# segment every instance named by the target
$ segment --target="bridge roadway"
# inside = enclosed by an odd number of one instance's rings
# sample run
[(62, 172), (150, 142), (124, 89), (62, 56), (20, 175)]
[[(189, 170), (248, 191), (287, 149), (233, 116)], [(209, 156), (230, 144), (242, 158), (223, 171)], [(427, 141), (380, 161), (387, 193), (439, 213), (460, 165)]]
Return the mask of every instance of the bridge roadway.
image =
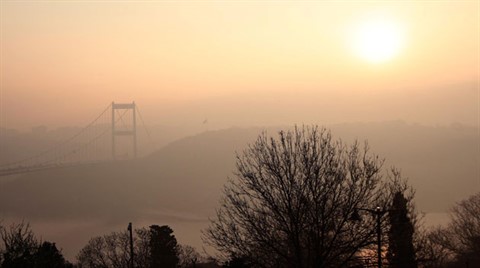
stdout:
[[(74, 135), (60, 143), (51, 147), (44, 151), (23, 160), (0, 165), (0, 176), (6, 176), (64, 167), (109, 162), (119, 160), (116, 151), (116, 142), (117, 136), (131, 136), (133, 144), (133, 158), (137, 158), (137, 137), (136, 116), (138, 114), (144, 127), (148, 136), (151, 138), (135, 102), (129, 103), (116, 103), (112, 102), (92, 121)], [(99, 153), (104, 152), (106, 148), (110, 148), (112, 157), (104, 160), (98, 160), (104, 157), (99, 158)], [(126, 122), (122, 119), (127, 112), (131, 113), (131, 123)], [(78, 160), (80, 159), (92, 159), (86, 161)]]
[(45, 170), (65, 167), (69, 167), (86, 165), (102, 163), (108, 162), (112, 162), (112, 160), (104, 160), (106, 161), (102, 161), (80, 162), (67, 163), (57, 164), (59, 163), (51, 164), (43, 164), (32, 166), (18, 166), (10, 168), (0, 169), (0, 177), (5, 176), (20, 174), (33, 172)]

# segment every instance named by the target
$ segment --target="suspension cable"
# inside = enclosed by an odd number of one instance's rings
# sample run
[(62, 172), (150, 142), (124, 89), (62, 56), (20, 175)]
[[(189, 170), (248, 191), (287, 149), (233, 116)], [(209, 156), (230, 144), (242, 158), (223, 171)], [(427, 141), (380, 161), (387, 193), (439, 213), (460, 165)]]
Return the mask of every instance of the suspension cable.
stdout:
[(155, 142), (152, 138), (150, 134), (149, 130), (146, 126), (139, 108), (138, 109), (138, 105), (135, 106), (135, 107), (139, 115), (140, 119), (142, 123), (142, 125), (146, 132), (148, 138), (152, 145), (154, 150), (157, 148)]
[(99, 116), (98, 116), (78, 132), (74, 135), (68, 139), (51, 147), (46, 150), (39, 153), (33, 156), (25, 158), (26, 159), (19, 160), (1, 165), (0, 166), (1, 167), (6, 167), (11, 166), (17, 164), (17, 165), (23, 163), (23, 162), (27, 162), (36, 158), (38, 158), (56, 149), (68, 143), (79, 136), (83, 133), (89, 128), (99, 119), (111, 108), (111, 104), (109, 104), (106, 109), (101, 112)]

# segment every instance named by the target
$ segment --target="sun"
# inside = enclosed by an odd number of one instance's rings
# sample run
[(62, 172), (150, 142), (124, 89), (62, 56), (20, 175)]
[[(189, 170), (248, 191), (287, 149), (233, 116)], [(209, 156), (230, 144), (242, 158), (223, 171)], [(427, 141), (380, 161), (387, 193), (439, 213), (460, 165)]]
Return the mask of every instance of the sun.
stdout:
[(356, 55), (372, 63), (381, 63), (390, 60), (398, 55), (403, 45), (404, 40), (403, 32), (399, 24), (386, 18), (371, 18), (364, 21), (356, 26), (353, 35), (352, 45)]

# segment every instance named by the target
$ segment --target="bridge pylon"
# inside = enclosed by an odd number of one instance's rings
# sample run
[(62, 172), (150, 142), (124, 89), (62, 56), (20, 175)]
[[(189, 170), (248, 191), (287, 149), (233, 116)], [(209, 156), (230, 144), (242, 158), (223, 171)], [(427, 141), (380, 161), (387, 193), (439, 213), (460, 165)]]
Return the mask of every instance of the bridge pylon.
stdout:
[[(136, 106), (135, 102), (129, 103), (118, 103), (112, 102), (111, 108), (112, 110), (111, 122), (112, 144), (112, 160), (116, 160), (116, 136), (131, 136), (133, 143), (133, 154), (135, 159), (137, 156), (137, 139), (136, 116)], [(130, 129), (117, 129), (116, 122), (116, 110), (124, 110), (124, 113), (131, 111), (132, 115), (132, 125)]]

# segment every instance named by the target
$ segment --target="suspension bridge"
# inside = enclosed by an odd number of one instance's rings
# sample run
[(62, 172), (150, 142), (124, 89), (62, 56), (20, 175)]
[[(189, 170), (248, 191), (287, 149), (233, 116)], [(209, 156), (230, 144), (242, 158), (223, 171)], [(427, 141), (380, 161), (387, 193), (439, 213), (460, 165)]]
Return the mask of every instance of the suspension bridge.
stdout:
[[(129, 103), (116, 103), (112, 102), (92, 121), (80, 130), (74, 135), (51, 147), (27, 158), (12, 162), (0, 165), (0, 176), (4, 176), (69, 166), (74, 166), (113, 161), (120, 159), (132, 158), (136, 158), (138, 153), (137, 142), (137, 116), (138, 116), (148, 137), (151, 138), (138, 108), (135, 102)], [(124, 144), (126, 139), (129, 144)]]

